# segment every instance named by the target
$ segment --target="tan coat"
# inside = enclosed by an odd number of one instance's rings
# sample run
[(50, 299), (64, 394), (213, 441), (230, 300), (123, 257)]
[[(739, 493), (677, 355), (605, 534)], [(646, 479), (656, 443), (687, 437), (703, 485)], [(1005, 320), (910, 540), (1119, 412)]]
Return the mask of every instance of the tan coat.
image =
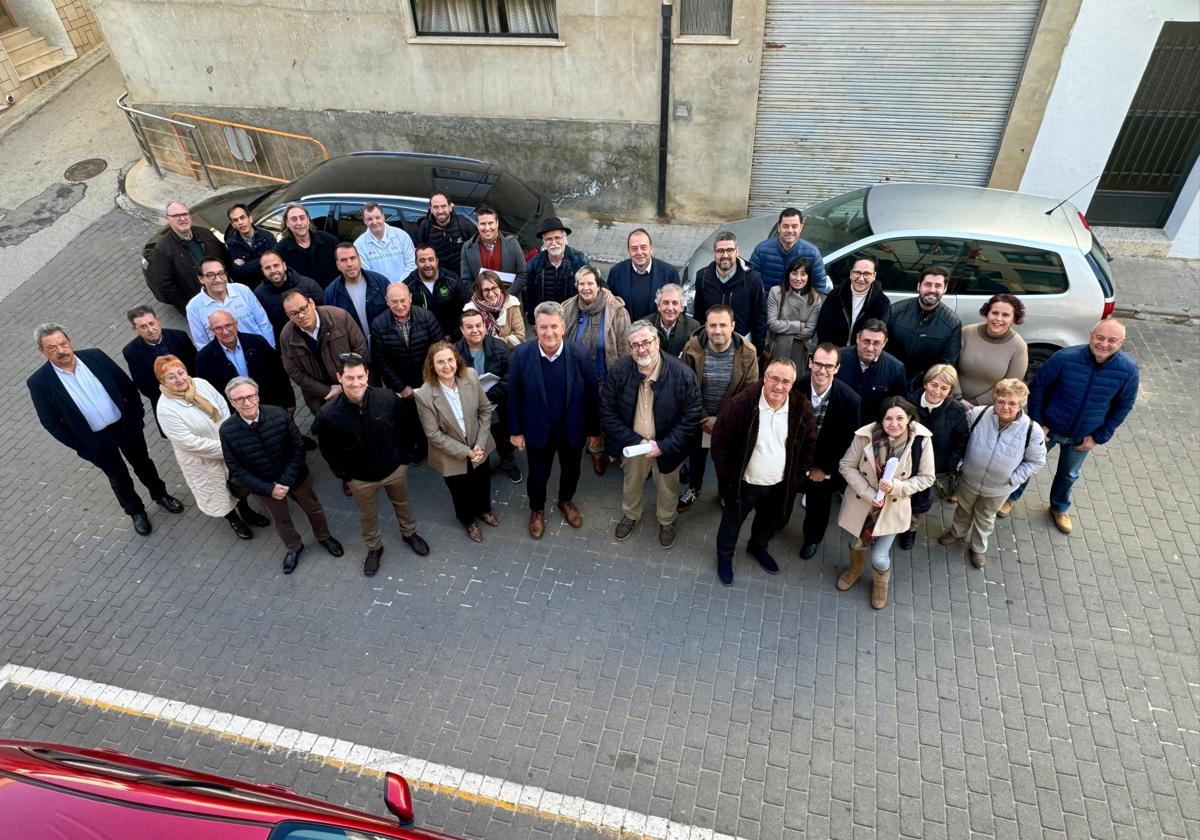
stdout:
[(300, 387), (305, 402), (315, 415), (325, 405), (325, 398), (332, 384), (336, 384), (338, 354), (354, 352), (367, 357), (367, 342), (354, 317), (340, 307), (318, 306), (319, 324), (318, 340), (322, 359), (329, 374), (335, 378), (333, 383), (323, 383), (318, 361), (309, 350), (303, 332), (291, 321), (286, 324), (280, 334), (279, 347), (284, 367), (292, 381)]
[[(510, 347), (517, 347), (526, 340), (526, 326), (520, 301), (512, 295), (507, 295), (504, 305), (496, 322), (498, 332), (496, 336), (508, 343)], [(478, 311), (473, 301), (468, 301), (464, 306), (464, 311)]]
[(418, 415), (428, 442), (428, 463), (443, 476), (462, 475), (466, 473), (471, 450), (480, 445), (488, 455), (496, 448), (491, 432), (491, 416), (494, 408), (482, 387), (474, 370), (468, 367), (466, 379), (457, 380), (466, 430), (464, 434), (439, 384), (424, 384), (414, 392)]
[[(908, 530), (911, 523), (911, 496), (933, 485), (935, 475), (932, 435), (929, 429), (914, 420), (910, 426), (910, 435), (923, 436), (921, 458), (915, 476), (912, 463), (912, 445), (906, 446), (894, 478), (892, 492), (886, 497), (874, 530), (875, 535), (897, 534)], [(849, 448), (839, 463), (839, 471), (847, 483), (838, 519), (839, 526), (854, 536), (858, 536), (870, 510), (878, 487), (877, 472), (870, 443), (876, 424), (872, 423), (858, 429)]]
[[(756, 351), (752, 343), (735, 333), (733, 340), (735, 350), (731, 380), (721, 401), (722, 407), (733, 397), (756, 384), (759, 380), (759, 369)], [(706, 331), (702, 328), (688, 340), (683, 350), (682, 359), (692, 370), (702, 388), (704, 380), (705, 350), (708, 340)], [(705, 414), (702, 419), (707, 419), (709, 415)]]
[(230, 416), (226, 399), (206, 379), (194, 378), (198, 395), (208, 400), (220, 412), (220, 419), (216, 421), (195, 405), (163, 396), (157, 403), (156, 414), (160, 428), (170, 441), (184, 478), (201, 512), (213, 517), (223, 517), (235, 507), (236, 501), (227, 488), (228, 469), (224, 460), (219, 435), (220, 424)]

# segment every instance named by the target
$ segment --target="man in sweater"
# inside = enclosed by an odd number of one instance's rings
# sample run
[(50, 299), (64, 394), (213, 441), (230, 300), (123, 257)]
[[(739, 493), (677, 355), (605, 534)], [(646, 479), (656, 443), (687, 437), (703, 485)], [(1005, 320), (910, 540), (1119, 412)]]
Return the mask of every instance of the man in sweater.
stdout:
[(861, 416), (868, 419), (877, 417), (879, 406), (887, 396), (906, 396), (907, 388), (904, 366), (893, 356), (884, 350), (888, 342), (887, 326), (879, 319), (870, 319), (864, 323), (855, 339), (855, 346), (842, 348), (840, 352), (840, 367), (836, 377), (857, 393), (860, 399)]
[(459, 276), (468, 288), (474, 283), (483, 268), (506, 275), (511, 274), (513, 278), (507, 292), (520, 300), (526, 286), (526, 261), (519, 241), (514, 235), (500, 233), (498, 213), (484, 204), (475, 209), (477, 233), (462, 244)]
[(905, 365), (906, 375), (910, 382), (918, 381), (931, 366), (942, 363), (957, 365), (961, 347), (962, 324), (957, 314), (942, 302), (950, 280), (950, 271), (939, 264), (924, 269), (917, 288), (917, 296), (891, 306), (886, 319), (889, 351)]
[(362, 218), (368, 228), (354, 242), (364, 267), (385, 277), (391, 282), (401, 282), (415, 269), (415, 254), (412, 239), (402, 228), (387, 224), (382, 208), (376, 202), (364, 205)]
[[(1115, 319), (1101, 320), (1091, 331), (1089, 344), (1067, 347), (1055, 353), (1038, 371), (1031, 386), (1028, 410), (1029, 417), (1043, 427), (1048, 451), (1058, 444), (1060, 455), (1050, 492), (1050, 515), (1061, 533), (1070, 534), (1073, 527), (1069, 515), (1072, 487), (1079, 479), (1084, 461), (1092, 450), (1107, 443), (1131, 411), (1137, 399), (1140, 377), (1138, 365), (1122, 350), (1126, 337), (1125, 324)], [(1007, 516), (1027, 486), (1027, 480), (1009, 498), (997, 515)]]
[(649, 232), (642, 228), (637, 228), (627, 236), (627, 248), (629, 258), (613, 265), (609, 272), (606, 282), (610, 291), (623, 300), (632, 322), (652, 316), (656, 310), (656, 294), (665, 284), (679, 284), (679, 274), (674, 266), (662, 260), (653, 260), (653, 244)]
[(824, 294), (830, 291), (822, 255), (815, 245), (800, 238), (804, 225), (803, 212), (793, 207), (789, 207), (781, 211), (778, 221), (776, 235), (761, 242), (754, 248), (750, 261), (750, 266), (760, 273), (765, 290), (784, 282), (786, 268), (795, 258), (806, 257), (811, 263), (810, 281), (813, 287)]
[(679, 284), (670, 283), (659, 289), (656, 300), (657, 312), (650, 320), (658, 330), (661, 348), (665, 352), (677, 357), (681, 356), (684, 348), (693, 333), (700, 328), (699, 322), (684, 311), (684, 291)]

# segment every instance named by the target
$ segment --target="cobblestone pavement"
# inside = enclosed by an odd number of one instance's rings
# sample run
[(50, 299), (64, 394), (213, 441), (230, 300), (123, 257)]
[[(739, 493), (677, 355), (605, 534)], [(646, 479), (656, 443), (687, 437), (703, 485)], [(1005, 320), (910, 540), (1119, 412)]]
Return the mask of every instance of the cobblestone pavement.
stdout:
[[(658, 551), (651, 526), (619, 545), (610, 537), (619, 513), (619, 474), (583, 479), (584, 529), (572, 532), (552, 513), (542, 543), (524, 537), (523, 488), (494, 482), (500, 529), (471, 544), (450, 516), (444, 486), (428, 469), (413, 472), (411, 496), (432, 556), (415, 559), (389, 522), (382, 573), (367, 580), (357, 567), (363, 551), (351, 505), (316, 458), (317, 485), (349, 555), (337, 561), (310, 546), (295, 576), (280, 575), (280, 546), (270, 530), (245, 543), (193, 508), (168, 449), (149, 426), (150, 450), (189, 510), (177, 518), (152, 510), (155, 532), (148, 540), (135, 537), (101, 476), (51, 440), (36, 423), (22, 379), (40, 363), (29, 334), (34, 323), (52, 318), (68, 324), (78, 347), (100, 346), (115, 356), (130, 334), (121, 312), (146, 298), (136, 260), (148, 225), (113, 210), (0, 304), (0, 445), (6, 453), (0, 485), (0, 659), (339, 738), (754, 840), (837, 837), (1135, 838), (1200, 836), (1200, 623), (1197, 486), (1200, 354), (1194, 327), (1134, 322), (1128, 346), (1144, 369), (1142, 400), (1114, 442), (1089, 459), (1077, 495), (1075, 536), (1054, 532), (1044, 512), (1050, 477), (1043, 474), (996, 535), (999, 551), (981, 573), (934, 541), (950, 513), (936, 510), (915, 550), (897, 555), (893, 605), (874, 613), (865, 587), (839, 594), (832, 584), (845, 552), (834, 530), (814, 561), (797, 560), (797, 521), (775, 543), (785, 571), (772, 579), (740, 554), (733, 588), (717, 585), (712, 563), (717, 514), (711, 490), (680, 520), (681, 540), (672, 552)], [(288, 753), (234, 743), (145, 717), (125, 716), (10, 685), (0, 689), (0, 736), (97, 744), (221, 773), (286, 784), (304, 793), (382, 813), (379, 784)], [(422, 823), (473, 838), (598, 837), (601, 833), (445, 794), (417, 793)]]

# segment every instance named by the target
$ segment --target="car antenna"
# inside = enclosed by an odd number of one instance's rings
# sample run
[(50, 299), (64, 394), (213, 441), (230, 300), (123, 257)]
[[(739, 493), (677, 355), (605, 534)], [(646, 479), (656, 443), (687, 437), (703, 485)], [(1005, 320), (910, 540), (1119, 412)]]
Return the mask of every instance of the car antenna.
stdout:
[(1049, 210), (1045, 211), (1045, 215), (1049, 216), (1081, 191), (1102, 177), (1103, 173), (1100, 173), (1092, 179), (1087, 182), (1065, 198)]

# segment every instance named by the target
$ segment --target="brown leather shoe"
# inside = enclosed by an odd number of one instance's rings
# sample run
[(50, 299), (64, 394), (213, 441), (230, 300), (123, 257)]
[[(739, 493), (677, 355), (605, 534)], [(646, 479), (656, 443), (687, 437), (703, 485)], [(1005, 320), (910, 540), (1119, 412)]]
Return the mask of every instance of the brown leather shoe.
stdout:
[(378, 572), (383, 551), (383, 546), (375, 549), (370, 548), (364, 561), (364, 575), (368, 577), (372, 577)]
[(466, 532), (469, 538), (473, 541), (478, 543), (482, 543), (482, 536), (479, 527), (476, 523), (472, 523), (469, 525), (465, 526)]
[(545, 526), (545, 521), (544, 512), (539, 510), (531, 510), (529, 520), (529, 533), (532, 538), (536, 540), (540, 540), (544, 534)]
[(490, 511), (480, 515), (479, 518), (487, 525), (491, 527), (498, 527), (500, 523), (495, 515)]
[(944, 546), (952, 545), (960, 541), (962, 538), (954, 534), (952, 530), (948, 530), (938, 537), (938, 543)]
[(986, 554), (972, 550), (969, 553), (969, 558), (973, 567), (980, 570), (985, 565), (986, 559)]
[(605, 474), (607, 466), (607, 456), (602, 453), (598, 454), (590, 453), (594, 472), (598, 476), (602, 476)]
[(559, 502), (558, 507), (567, 523), (573, 528), (577, 529), (581, 527), (583, 520), (582, 515), (577, 507), (573, 503), (569, 502)]

